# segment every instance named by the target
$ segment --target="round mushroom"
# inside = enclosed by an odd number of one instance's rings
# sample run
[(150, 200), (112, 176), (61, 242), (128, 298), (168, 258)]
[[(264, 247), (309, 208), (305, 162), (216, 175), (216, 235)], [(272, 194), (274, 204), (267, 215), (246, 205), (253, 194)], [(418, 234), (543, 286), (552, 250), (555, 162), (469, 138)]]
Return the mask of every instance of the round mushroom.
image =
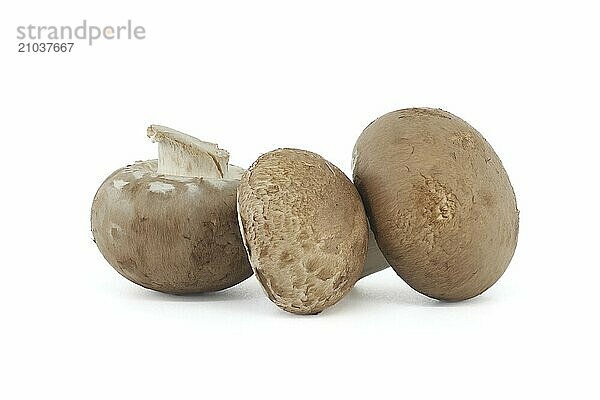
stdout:
[(278, 149), (262, 155), (243, 175), (238, 190), (238, 212), (242, 236), (255, 274), (270, 300), (286, 311), (297, 314), (316, 314), (336, 303), (350, 290), (361, 275), (367, 250), (368, 226), (364, 208), (354, 185), (337, 167), (315, 153), (294, 149)]
[(91, 215), (92, 234), (99, 249), (110, 265), (130, 281), (147, 288), (168, 293), (180, 294), (215, 291), (230, 287), (248, 278), (252, 273), (241, 239), (237, 222), (236, 192), (243, 169), (228, 164), (229, 153), (214, 145), (165, 127), (153, 125), (148, 128), (148, 136), (158, 144), (158, 160), (140, 161), (117, 170), (106, 179), (97, 192), (93, 201)]
[(388, 113), (369, 124), (359, 137), (353, 152), (353, 178), (364, 204), (376, 240), (384, 256), (400, 277), (416, 290), (432, 298), (454, 301), (467, 299), (479, 295), (495, 283), (506, 269), (515, 251), (518, 232), (518, 213), (514, 192), (506, 172), (499, 158), (481, 134), (460, 118), (443, 110), (426, 108), (411, 108)]

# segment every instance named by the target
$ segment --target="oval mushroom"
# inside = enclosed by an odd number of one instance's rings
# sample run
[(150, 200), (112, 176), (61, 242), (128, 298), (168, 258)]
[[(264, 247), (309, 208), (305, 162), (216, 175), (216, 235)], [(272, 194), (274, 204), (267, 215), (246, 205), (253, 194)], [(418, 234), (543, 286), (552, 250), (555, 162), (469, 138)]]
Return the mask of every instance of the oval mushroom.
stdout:
[(237, 222), (236, 192), (243, 169), (228, 164), (229, 154), (214, 144), (205, 142), (166, 127), (153, 125), (148, 128), (148, 136), (158, 144), (158, 160), (141, 161), (117, 170), (106, 179), (97, 192), (92, 204), (91, 219), (93, 237), (100, 251), (109, 263), (122, 275), (138, 285), (162, 292), (178, 294), (215, 291), (230, 287), (248, 278), (252, 273), (241, 239)]
[(361, 274), (367, 249), (367, 220), (362, 203), (354, 185), (338, 168), (315, 153), (294, 149), (278, 149), (262, 155), (243, 175), (238, 190), (238, 212), (242, 234), (254, 272), (270, 300), (286, 311), (297, 314), (316, 314), (339, 301), (353, 286)]
[(479, 295), (495, 283), (506, 269), (515, 251), (518, 232), (518, 213), (514, 192), (506, 172), (499, 158), (481, 134), (460, 118), (443, 110), (426, 108), (411, 108), (388, 113), (369, 124), (359, 137), (353, 152), (353, 179), (362, 199), (377, 243), (388, 262), (411, 287), (432, 298), (453, 301), (466, 299)]

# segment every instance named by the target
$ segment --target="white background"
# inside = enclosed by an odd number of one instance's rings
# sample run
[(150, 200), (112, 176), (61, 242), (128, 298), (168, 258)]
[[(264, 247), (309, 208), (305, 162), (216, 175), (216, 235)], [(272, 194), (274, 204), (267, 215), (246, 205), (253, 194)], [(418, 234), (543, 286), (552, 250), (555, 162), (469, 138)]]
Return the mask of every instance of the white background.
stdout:
[[(2, 110), (1, 263), (0, 398), (274, 398), (289, 399), (390, 398), (598, 398), (598, 234), (600, 207), (598, 186), (599, 24), (595, 2), (455, 2), (333, 2), (317, 1), (123, 2), (39, 1), (4, 2), (1, 14), (1, 104)], [(232, 162), (247, 168), (259, 154), (278, 147), (296, 147), (318, 152), (349, 174), (352, 145), (364, 127), (382, 113), (411, 106), (441, 107), (461, 117), (482, 132), (501, 157), (514, 186), (521, 215), (520, 241), (511, 265), (499, 282), (479, 298), (459, 304), (444, 304), (418, 295), (389, 270), (360, 281), (345, 299), (316, 317), (299, 317), (284, 313), (267, 300), (254, 277), (226, 292), (177, 298), (145, 290), (122, 278), (106, 263), (90, 238), (89, 211), (95, 190), (110, 172), (135, 160), (156, 158), (156, 148), (144, 135), (147, 124), (161, 123), (216, 143), (230, 151)], [(94, 25), (120, 25), (129, 19), (147, 29), (145, 41), (98, 41), (92, 46), (77, 41), (71, 54), (18, 54), (17, 25), (78, 25), (85, 18)]]

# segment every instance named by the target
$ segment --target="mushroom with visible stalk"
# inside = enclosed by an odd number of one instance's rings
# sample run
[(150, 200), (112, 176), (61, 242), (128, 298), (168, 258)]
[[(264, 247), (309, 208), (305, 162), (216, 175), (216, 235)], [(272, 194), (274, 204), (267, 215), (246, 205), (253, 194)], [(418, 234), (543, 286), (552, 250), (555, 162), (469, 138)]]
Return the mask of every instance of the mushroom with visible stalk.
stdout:
[(353, 178), (364, 204), (376, 241), (389, 264), (411, 287), (432, 298), (454, 301), (467, 299), (479, 295), (495, 283), (505, 271), (515, 251), (518, 233), (519, 214), (513, 189), (502, 163), (492, 148), (479, 132), (461, 119), (443, 110), (426, 108), (413, 108), (391, 112), (375, 120), (364, 129), (355, 146), (353, 156)]
[(147, 129), (148, 136), (158, 144), (158, 160), (141, 161), (117, 170), (106, 179), (97, 192), (92, 204), (91, 219), (93, 237), (100, 251), (109, 263), (122, 275), (131, 281), (146, 288), (168, 293), (180, 294), (215, 291), (230, 287), (248, 278), (252, 273), (240, 236), (236, 212), (236, 190), (244, 169), (228, 164), (229, 154), (214, 144), (205, 142), (163, 126), (153, 125)]
[(270, 300), (286, 311), (297, 314), (315, 314), (336, 303), (350, 290), (361, 275), (367, 250), (368, 234), (368, 224), (362, 203), (354, 185), (339, 169), (315, 153), (294, 149), (278, 149), (262, 155), (243, 175), (238, 190), (238, 213), (242, 235), (255, 274)]

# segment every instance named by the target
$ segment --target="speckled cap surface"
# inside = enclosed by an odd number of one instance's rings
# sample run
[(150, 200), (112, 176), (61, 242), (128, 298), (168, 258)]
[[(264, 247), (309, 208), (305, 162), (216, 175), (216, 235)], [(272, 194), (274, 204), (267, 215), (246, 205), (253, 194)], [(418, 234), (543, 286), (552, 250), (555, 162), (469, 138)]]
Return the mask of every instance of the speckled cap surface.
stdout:
[(352, 287), (361, 275), (367, 249), (368, 225), (362, 202), (352, 182), (336, 167), (315, 153), (293, 149), (278, 149), (261, 156), (242, 177), (238, 191), (238, 212), (242, 234), (254, 272), (268, 296), (275, 304), (287, 311), (298, 314), (316, 314), (339, 301)]

